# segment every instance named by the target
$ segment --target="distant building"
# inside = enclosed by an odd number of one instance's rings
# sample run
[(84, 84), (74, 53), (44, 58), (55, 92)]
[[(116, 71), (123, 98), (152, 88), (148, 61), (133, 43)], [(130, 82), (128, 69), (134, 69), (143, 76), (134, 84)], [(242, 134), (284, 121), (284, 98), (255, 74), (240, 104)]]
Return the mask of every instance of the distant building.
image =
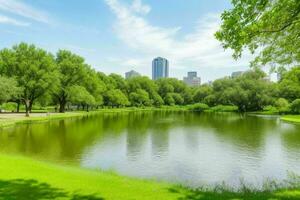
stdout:
[(169, 76), (169, 64), (168, 60), (164, 58), (158, 57), (159, 58), (155, 58), (152, 62), (152, 79), (155, 80), (159, 79), (160, 78), (168, 78)]
[(231, 78), (236, 78), (240, 76), (245, 72), (242, 71), (235, 71), (237, 72), (233, 72), (231, 75)]
[(192, 87), (199, 86), (201, 85), (201, 78), (197, 76), (197, 72), (188, 72), (187, 75), (187, 77), (184, 77), (183, 80), (186, 84)]
[(125, 73), (125, 78), (128, 79), (135, 77), (137, 77), (141, 76), (140, 73), (137, 72), (133, 70), (130, 71)]

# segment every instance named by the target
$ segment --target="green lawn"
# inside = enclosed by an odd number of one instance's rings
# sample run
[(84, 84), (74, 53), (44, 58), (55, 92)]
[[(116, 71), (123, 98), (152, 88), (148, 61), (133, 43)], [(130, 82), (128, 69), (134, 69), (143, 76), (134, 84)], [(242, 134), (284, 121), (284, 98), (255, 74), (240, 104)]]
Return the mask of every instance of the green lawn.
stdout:
[(283, 116), (281, 119), (284, 121), (292, 122), (299, 123), (300, 123), (300, 115), (285, 115), (287, 116)]
[(79, 117), (96, 114), (101, 113), (105, 113), (126, 112), (138, 112), (162, 110), (179, 111), (187, 111), (186, 107), (174, 106), (164, 106), (166, 107), (156, 108), (152, 107), (140, 108), (122, 108), (104, 109), (87, 112), (85, 111), (78, 111), (62, 113), (49, 113), (51, 114), (43, 113), (36, 113), (34, 112), (30, 114), (30, 117), (25, 117), (25, 113), (12, 113), (8, 114), (0, 113), (0, 128), (12, 126), (16, 124), (39, 122), (47, 121), (57, 119), (62, 119), (74, 117)]
[(120, 176), (112, 173), (99, 171), (85, 170), (74, 167), (54, 165), (21, 157), (17, 157), (4, 155), (0, 155), (0, 200), (47, 200), (53, 199), (88, 200), (127, 200), (140, 199), (145, 200), (149, 199), (154, 200), (166, 200), (170, 199), (179, 200), (207, 200), (205, 199), (220, 200), (238, 199), (257, 200), (265, 199), (274, 200), (293, 200), (300, 199), (300, 190), (294, 189), (279, 190), (274, 192), (252, 192), (246, 189), (242, 192), (218, 191), (199, 191), (186, 189), (181, 187), (169, 184), (152, 181), (142, 180)]

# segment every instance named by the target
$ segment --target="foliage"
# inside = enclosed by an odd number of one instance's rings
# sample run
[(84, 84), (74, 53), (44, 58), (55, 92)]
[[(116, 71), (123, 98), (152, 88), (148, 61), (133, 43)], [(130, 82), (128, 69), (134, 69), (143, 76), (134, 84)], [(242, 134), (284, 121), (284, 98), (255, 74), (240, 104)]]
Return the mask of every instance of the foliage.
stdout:
[(280, 99), (276, 100), (275, 104), (274, 104), (277, 109), (278, 109), (279, 113), (286, 113), (290, 112), (290, 107), (289, 103), (286, 99), (282, 98), (278, 98)]
[(292, 102), (290, 108), (291, 106), (291, 109), (292, 113), (296, 114), (300, 114), (300, 99), (297, 99)]
[(209, 106), (206, 104), (200, 103), (199, 103), (189, 106), (189, 110), (193, 111), (202, 112), (209, 109)]
[(84, 58), (69, 51), (63, 50), (58, 51), (55, 57), (47, 52), (32, 45), (22, 43), (15, 46), (11, 49), (4, 49), (0, 51), (0, 96), (0, 104), (8, 101), (17, 103), (17, 111), (22, 108), (21, 102), (29, 112), (35, 104), (39, 106), (46, 106), (51, 105), (56, 108), (59, 104), (59, 111), (64, 113), (66, 108), (73, 109), (76, 105), (78, 109), (106, 107), (123, 107), (128, 106), (143, 107), (184, 106), (199, 103), (206, 104), (212, 108), (211, 111), (235, 111), (237, 107), (240, 112), (257, 111), (265, 109), (267, 105), (272, 105), (276, 107), (277, 112), (284, 113), (290, 112), (288, 103), (300, 98), (300, 67), (296, 66), (288, 70), (283, 68), (281, 71), (282, 77), (278, 84), (266, 80), (266, 75), (262, 70), (255, 68), (245, 72), (241, 76), (234, 78), (227, 77), (216, 80), (211, 84), (206, 84), (196, 87), (189, 87), (183, 81), (172, 78), (165, 78), (154, 81), (146, 77), (135, 77), (127, 80), (121, 76), (116, 74), (107, 75), (101, 72), (95, 70), (85, 62)]
[(121, 107), (128, 106), (130, 104), (127, 97), (124, 95), (120, 89), (115, 89), (111, 90), (108, 90), (104, 96), (105, 102), (106, 105), (114, 107)]
[(17, 98), (17, 97), (21, 92), (21, 87), (20, 89), (17, 85), (17, 81), (16, 80), (12, 78), (8, 78), (0, 76), (0, 104), (1, 104), (13, 98)]
[(293, 67), (290, 71), (286, 72), (279, 84), (278, 86), (279, 90), (279, 96), (284, 98), (290, 101), (292, 101), (300, 98), (300, 68), (299, 66), (297, 67)]
[(68, 94), (68, 90), (71, 87), (76, 85), (81, 86), (84, 84), (81, 80), (87, 80), (87, 71), (89, 68), (84, 62), (83, 58), (68, 51), (64, 50), (59, 50), (56, 56), (56, 63), (58, 67), (59, 73), (59, 87), (53, 91), (53, 93), (57, 102), (59, 103), (60, 107), (60, 112), (65, 112), (65, 107), (69, 100), (70, 100)]
[(68, 97), (69, 95), (70, 102), (76, 105), (94, 105), (95, 103), (96, 102), (94, 97), (87, 91), (85, 87), (76, 85), (75, 85), (68, 88), (67, 93)]
[(216, 38), (221, 41), (225, 49), (229, 48), (234, 50), (233, 58), (239, 58), (246, 47), (252, 53), (261, 50), (259, 56), (254, 60), (253, 64), (255, 65), (259, 64), (264, 65), (271, 63), (274, 65), (283, 66), (287, 64), (294, 64), (300, 62), (300, 53), (299, 49), (300, 43), (299, 37), (300, 31), (300, 0), (276, 0), (272, 1), (268, 0), (232, 0), (233, 8), (227, 11), (224, 11), (221, 17), (222, 21), (221, 29), (215, 34)]
[(27, 116), (35, 100), (51, 90), (56, 84), (58, 80), (56, 78), (58, 75), (55, 63), (52, 55), (42, 49), (37, 48), (33, 45), (30, 45), (23, 43), (15, 46), (11, 49), (3, 49), (0, 53), (1, 66), (0, 66), (2, 74), (7, 76), (16, 78), (19, 87), (22, 87), (22, 94), (20, 94), (20, 98), (24, 103), (26, 107)]
[(216, 105), (218, 106), (211, 107), (210, 110), (212, 112), (236, 112), (238, 111), (238, 107), (237, 106), (225, 105)]
[(211, 93), (212, 95), (213, 89), (208, 85), (202, 85), (204, 86), (200, 86), (199, 89), (198, 87), (194, 94), (193, 98), (194, 102), (204, 102), (204, 99), (210, 95)]
[(148, 92), (142, 89), (137, 89), (137, 91), (135, 92), (130, 93), (130, 97), (129, 98), (132, 106), (138, 106), (136, 107), (145, 106), (151, 106), (152, 104), (150, 99), (149, 96)]

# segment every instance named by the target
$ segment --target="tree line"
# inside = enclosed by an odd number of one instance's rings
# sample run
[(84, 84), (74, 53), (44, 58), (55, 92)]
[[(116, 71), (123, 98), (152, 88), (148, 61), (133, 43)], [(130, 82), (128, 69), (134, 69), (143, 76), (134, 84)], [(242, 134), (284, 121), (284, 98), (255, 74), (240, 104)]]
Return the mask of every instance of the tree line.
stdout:
[(21, 43), (10, 48), (5, 48), (0, 51), (0, 104), (7, 102), (13, 102), (17, 104), (15, 112), (19, 112), (21, 104), (25, 107), (27, 117), (35, 104), (46, 106), (51, 105), (57, 106), (58, 111), (63, 113), (67, 110), (76, 109), (88, 110), (104, 107), (160, 107), (164, 105), (170, 106), (179, 105), (181, 106), (195, 104), (212, 106), (223, 105), (236, 106), (239, 111), (257, 111), (265, 109), (276, 109), (281, 112), (289, 112), (300, 113), (300, 67), (295, 67), (290, 70), (282, 70), (280, 82), (276, 83), (266, 80), (266, 75), (262, 70), (254, 68), (235, 78), (227, 77), (217, 80), (210, 84), (204, 84), (198, 87), (189, 87), (182, 81), (172, 78), (161, 79), (154, 81), (144, 76), (125, 79), (121, 76), (117, 74), (104, 75), (104, 73), (97, 71), (85, 62), (84, 58), (69, 51), (65, 50), (60, 50), (54, 55), (34, 45), (30, 45), (25, 43)]

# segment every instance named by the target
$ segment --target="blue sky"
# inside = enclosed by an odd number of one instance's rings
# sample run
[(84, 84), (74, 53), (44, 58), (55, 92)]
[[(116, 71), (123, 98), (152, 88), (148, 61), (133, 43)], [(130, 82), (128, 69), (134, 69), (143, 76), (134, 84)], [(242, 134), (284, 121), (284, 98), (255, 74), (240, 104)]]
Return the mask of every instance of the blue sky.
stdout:
[(170, 76), (181, 79), (189, 70), (197, 71), (203, 82), (230, 75), (232, 71), (245, 70), (249, 65), (249, 61), (253, 58), (248, 54), (238, 61), (232, 60), (231, 51), (224, 51), (219, 42), (214, 39), (213, 33), (218, 29), (220, 22), (220, 13), (231, 6), (229, 0), (0, 0), (0, 48), (9, 47), (22, 41), (34, 44), (54, 53), (59, 49), (67, 49), (84, 57), (88, 63), (98, 70), (107, 73), (118, 73), (123, 75), (127, 71), (133, 69), (151, 78), (151, 62), (154, 57), (161, 56), (166, 57), (170, 62)]

